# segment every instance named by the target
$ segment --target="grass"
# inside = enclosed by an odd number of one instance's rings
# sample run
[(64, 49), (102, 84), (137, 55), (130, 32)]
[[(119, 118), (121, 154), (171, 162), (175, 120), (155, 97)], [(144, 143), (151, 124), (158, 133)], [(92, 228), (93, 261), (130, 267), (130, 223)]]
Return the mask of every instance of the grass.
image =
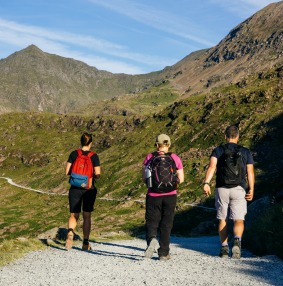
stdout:
[(21, 238), (14, 240), (4, 240), (0, 242), (0, 267), (12, 262), (24, 256), (29, 252), (32, 251), (45, 249), (46, 247), (40, 240), (36, 239), (27, 239), (21, 240)]
[[(40, 241), (37, 237), (43, 233), (53, 228), (66, 227), (69, 214), (67, 196), (41, 194), (11, 186), (1, 180), (0, 205), (0, 256), (1, 260), (0, 267), (23, 256), (30, 251), (42, 249), (46, 247), (45, 241)], [(95, 241), (101, 241), (117, 239), (130, 239), (132, 235), (130, 229), (140, 225), (143, 221), (139, 219), (140, 215), (136, 216), (142, 210), (139, 204), (134, 203), (98, 200), (95, 205), (95, 210), (92, 216), (92, 228), (90, 240)], [(82, 220), (80, 217), (76, 231), (79, 237), (83, 237), (82, 232)], [(49, 246), (64, 247), (64, 241), (52, 242), (47, 243)], [(127, 205), (127, 208), (121, 208), (121, 205)], [(81, 244), (81, 242), (76, 243)]]
[(30, 238), (34, 238), (39, 234), (44, 232), (47, 230), (65, 223), (68, 212), (68, 202), (66, 196), (46, 195), (33, 192), (15, 187), (9, 186), (5, 183), (1, 182), (2, 184), (0, 195), (0, 217), (2, 218), (0, 224), (0, 242), (4, 240), (14, 239), (20, 236)]
[(129, 94), (122, 96), (115, 97), (111, 99), (100, 101), (99, 104), (91, 105), (87, 109), (80, 109), (75, 111), (75, 115), (85, 114), (85, 115), (94, 117), (99, 116), (114, 118), (114, 119), (121, 116), (129, 116), (142, 117), (149, 116), (155, 112), (159, 112), (167, 106), (179, 100), (181, 96), (173, 89), (166, 84), (163, 84), (157, 87), (153, 87), (137, 94)]

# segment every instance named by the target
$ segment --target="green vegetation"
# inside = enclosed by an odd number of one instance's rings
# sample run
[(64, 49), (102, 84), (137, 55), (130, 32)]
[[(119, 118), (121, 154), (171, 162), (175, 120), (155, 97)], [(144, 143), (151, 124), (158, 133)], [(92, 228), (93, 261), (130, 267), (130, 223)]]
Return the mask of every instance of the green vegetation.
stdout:
[[(64, 241), (57, 240), (48, 242), (36, 238), (40, 235), (51, 229), (60, 227), (66, 229), (69, 213), (67, 196), (63, 195), (53, 195), (41, 194), (8, 185), (5, 180), (0, 179), (0, 188), (1, 186), (0, 198), (0, 266), (4, 265), (24, 255), (31, 250), (42, 249), (47, 245), (59, 247), (64, 247)], [(98, 199), (95, 205), (95, 211), (92, 217), (92, 230), (90, 239), (94, 241), (103, 241), (111, 239), (129, 239), (133, 233), (131, 230), (138, 225), (144, 224), (143, 218), (141, 220), (143, 209), (140, 203), (122, 201), (122, 202), (102, 200)], [(76, 232), (81, 239), (82, 236), (82, 221), (80, 218)], [(80, 246), (81, 242), (74, 242)]]
[(23, 239), (19, 238), (15, 240), (5, 240), (1, 242), (0, 243), (0, 267), (5, 265), (13, 261), (22, 257), (26, 254), (31, 251), (37, 250), (44, 249), (45, 246), (37, 239)]
[(63, 224), (67, 220), (62, 218), (68, 217), (68, 202), (66, 196), (50, 195), (45, 195), (22, 189), (15, 187), (7, 186), (9, 185), (5, 181), (1, 179), (0, 207), (0, 215), (1, 219), (0, 224), (0, 241), (17, 238), (18, 236), (29, 237), (33, 238), (49, 229)]
[[(211, 206), (211, 199), (207, 200), (203, 197), (201, 185), (212, 148), (224, 141), (223, 132), (228, 124), (238, 124), (241, 131), (240, 143), (252, 150), (256, 164), (256, 198), (275, 194), (282, 189), (282, 150), (283, 138), (281, 130), (283, 125), (283, 113), (282, 71), (278, 69), (248, 77), (244, 85), (240, 83), (217, 89), (208, 94), (201, 94), (180, 100), (181, 96), (164, 84), (137, 95), (121, 97), (101, 104), (104, 108), (120, 110), (127, 108), (128, 114), (117, 113), (111, 117), (111, 112), (97, 116), (93, 107), (81, 114), (65, 115), (42, 113), (11, 113), (0, 116), (0, 152), (1, 176), (12, 178), (16, 183), (55, 194), (66, 194), (69, 186), (67, 178), (64, 174), (65, 163), (70, 152), (79, 146), (80, 133), (87, 130), (94, 134), (94, 149), (99, 155), (102, 167), (102, 177), (97, 183), (99, 193), (94, 216), (94, 234), (111, 232), (138, 235), (142, 233), (144, 222), (144, 201), (146, 189), (142, 181), (140, 172), (143, 159), (147, 153), (154, 150), (153, 144), (157, 133), (166, 133), (172, 137), (172, 151), (181, 155), (185, 168), (186, 182), (180, 186), (178, 208), (174, 233), (180, 235), (188, 235), (201, 222), (213, 220), (216, 215), (212, 212), (206, 212), (192, 208), (189, 204), (193, 202)], [(20, 236), (34, 237), (38, 234), (55, 226), (65, 225), (68, 213), (66, 196), (48, 195), (38, 194), (9, 187), (1, 181), (1, 219), (2, 239), (10, 240)], [(282, 210), (275, 205), (272, 218), (263, 218), (265, 224), (271, 224), (272, 219), (282, 217)], [(273, 253), (278, 253), (279, 246), (274, 245), (268, 249)], [(256, 232), (263, 231), (263, 226), (257, 225)], [(102, 199), (113, 199), (118, 201), (107, 201)]]
[(155, 112), (161, 111), (165, 107), (180, 99), (180, 95), (174, 90), (170, 87), (168, 83), (163, 83), (158, 86), (147, 89), (137, 94), (131, 94), (120, 96), (115, 97), (111, 99), (100, 101), (99, 104), (90, 104), (87, 109), (87, 111), (85, 107), (77, 110), (73, 113), (78, 115), (82, 114), (94, 117), (100, 116), (113, 118), (130, 117), (134, 116), (143, 118)]

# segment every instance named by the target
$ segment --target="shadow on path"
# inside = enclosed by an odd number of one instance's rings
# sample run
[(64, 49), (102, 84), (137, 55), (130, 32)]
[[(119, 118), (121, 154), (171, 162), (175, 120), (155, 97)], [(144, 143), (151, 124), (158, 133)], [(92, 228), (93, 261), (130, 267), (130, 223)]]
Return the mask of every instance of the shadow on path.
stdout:
[[(130, 245), (120, 244), (108, 242), (101, 242), (91, 241), (90, 239), (90, 242), (98, 243), (102, 245), (111, 246), (115, 246), (119, 248), (123, 247), (124, 248), (140, 251), (144, 251), (145, 249), (137, 247), (132, 246)], [(146, 242), (145, 245), (146, 247)]]
[[(219, 236), (208, 236), (202, 237), (204, 236), (200, 237), (171, 237), (171, 243), (183, 248), (191, 250), (205, 254), (211, 256), (219, 256), (220, 246)], [(251, 253), (244, 249), (242, 249), (242, 256), (243, 258), (252, 257)], [(229, 245), (231, 251), (232, 246), (230, 242)]]
[[(127, 245), (111, 243), (99, 243), (92, 241), (89, 242), (94, 243), (96, 243), (94, 245), (92, 244), (92, 250), (86, 251), (87, 253), (96, 255), (112, 257), (121, 258), (138, 261), (143, 259), (143, 249)], [(115, 251), (100, 250), (95, 247), (97, 245), (103, 245), (113, 247), (117, 247), (117, 250), (123, 250), (120, 248), (124, 248), (132, 250), (136, 250), (141, 252), (141, 255), (134, 254), (130, 253), (123, 253), (120, 251), (117, 252)], [(83, 251), (81, 248), (74, 246), (73, 249), (81, 251)]]

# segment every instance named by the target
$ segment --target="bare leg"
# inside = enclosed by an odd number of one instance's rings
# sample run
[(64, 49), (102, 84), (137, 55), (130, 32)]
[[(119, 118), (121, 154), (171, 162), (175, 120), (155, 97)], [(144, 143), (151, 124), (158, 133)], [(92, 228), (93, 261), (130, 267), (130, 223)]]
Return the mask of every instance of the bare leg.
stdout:
[[(68, 229), (70, 229), (74, 230), (77, 224), (77, 221), (79, 217), (79, 213), (71, 213), (69, 218), (68, 225)], [(73, 231), (70, 230), (67, 235), (67, 237), (65, 247), (68, 250), (70, 250), (72, 247), (74, 235)]]
[(232, 258), (236, 258), (237, 259), (241, 258), (241, 238), (243, 234), (244, 228), (244, 221), (242, 220), (235, 220), (234, 222), (234, 226), (233, 230), (234, 234), (234, 244), (232, 248)]
[(221, 243), (222, 244), (228, 244), (228, 228), (227, 221), (222, 219), (219, 220), (218, 230)]
[(74, 230), (76, 228), (78, 219), (79, 219), (79, 213), (70, 213), (70, 216), (68, 222), (68, 226), (69, 230), (70, 228)]
[(238, 237), (241, 238), (243, 234), (244, 230), (244, 221), (242, 220), (235, 220), (234, 222), (234, 226), (233, 230), (234, 234), (234, 237)]

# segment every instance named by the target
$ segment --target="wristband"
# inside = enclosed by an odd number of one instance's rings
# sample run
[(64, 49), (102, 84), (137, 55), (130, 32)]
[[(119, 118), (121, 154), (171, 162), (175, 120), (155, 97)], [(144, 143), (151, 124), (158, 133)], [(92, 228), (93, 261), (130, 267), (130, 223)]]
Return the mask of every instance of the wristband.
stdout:
[(203, 185), (207, 185), (205, 184), (209, 185), (211, 185), (207, 182), (204, 182)]

